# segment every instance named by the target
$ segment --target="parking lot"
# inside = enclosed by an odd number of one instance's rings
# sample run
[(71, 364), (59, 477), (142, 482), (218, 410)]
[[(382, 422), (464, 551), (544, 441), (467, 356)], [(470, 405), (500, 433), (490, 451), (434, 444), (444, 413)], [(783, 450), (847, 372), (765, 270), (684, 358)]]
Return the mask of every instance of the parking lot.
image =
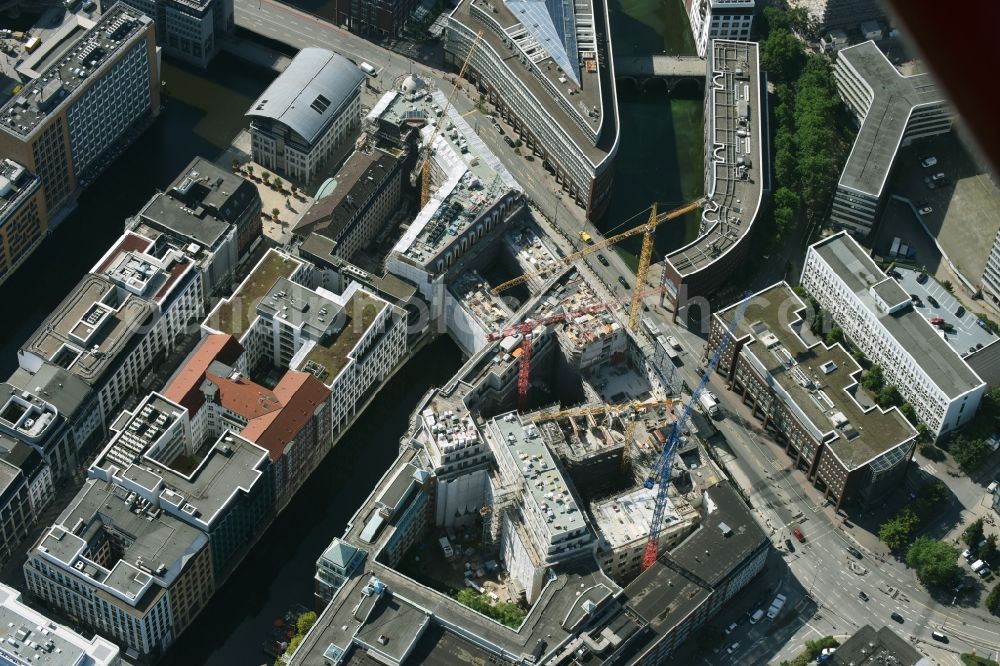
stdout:
[[(918, 141), (913, 145), (900, 148), (890, 186), (889, 194), (902, 196), (910, 200), (918, 210), (928, 206), (931, 210), (919, 216), (929, 233), (936, 237), (941, 248), (957, 269), (973, 284), (978, 284), (984, 270), (988, 254), (995, 238), (997, 221), (1000, 217), (1000, 191), (976, 165), (961, 144), (956, 133)], [(924, 179), (944, 173), (943, 185), (936, 182), (932, 190)], [(932, 157), (937, 161), (933, 166), (923, 167), (920, 162), (927, 157)], [(900, 233), (892, 233), (888, 230), (879, 237), (888, 236), (889, 241)]]
[(915, 310), (930, 322), (933, 317), (941, 317), (946, 325), (950, 324), (954, 329), (944, 333), (945, 339), (959, 354), (964, 356), (981, 345), (985, 346), (995, 341), (996, 337), (988, 330), (978, 325), (975, 313), (963, 312), (961, 316), (956, 314), (961, 304), (934, 279), (928, 278), (922, 285), (918, 281), (919, 272), (897, 266), (896, 271), (900, 276), (899, 283), (905, 292), (920, 299), (920, 304), (915, 304)]

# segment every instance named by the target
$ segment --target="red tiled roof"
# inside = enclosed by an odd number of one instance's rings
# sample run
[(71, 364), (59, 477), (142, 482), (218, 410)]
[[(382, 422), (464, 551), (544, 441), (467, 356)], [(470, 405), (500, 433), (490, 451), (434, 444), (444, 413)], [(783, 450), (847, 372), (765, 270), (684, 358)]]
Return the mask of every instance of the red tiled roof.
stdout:
[(293, 440), (313, 416), (317, 407), (329, 397), (330, 390), (312, 374), (295, 371), (287, 371), (275, 388), (273, 393), (282, 404), (281, 410), (271, 412), (249, 421), (241, 433), (242, 437), (269, 450), (272, 461), (276, 461), (282, 454), (287, 444)]
[(249, 421), (281, 408), (281, 402), (273, 392), (245, 377), (241, 376), (235, 379), (206, 372), (204, 377), (218, 387), (218, 404), (225, 409)]
[(204, 396), (199, 389), (205, 378), (207, 369), (213, 361), (217, 360), (227, 365), (233, 365), (244, 351), (238, 340), (229, 335), (213, 334), (203, 339), (162, 393), (166, 398), (187, 408), (192, 415), (198, 411), (204, 402)]

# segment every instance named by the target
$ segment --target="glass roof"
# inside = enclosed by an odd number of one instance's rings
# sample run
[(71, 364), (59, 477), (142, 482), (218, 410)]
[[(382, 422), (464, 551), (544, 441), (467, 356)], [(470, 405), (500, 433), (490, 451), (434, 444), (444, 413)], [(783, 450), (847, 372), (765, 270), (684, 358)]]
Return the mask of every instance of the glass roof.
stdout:
[(576, 84), (580, 86), (578, 47), (577, 49), (575, 14), (573, 0), (505, 0), (506, 6), (555, 62)]

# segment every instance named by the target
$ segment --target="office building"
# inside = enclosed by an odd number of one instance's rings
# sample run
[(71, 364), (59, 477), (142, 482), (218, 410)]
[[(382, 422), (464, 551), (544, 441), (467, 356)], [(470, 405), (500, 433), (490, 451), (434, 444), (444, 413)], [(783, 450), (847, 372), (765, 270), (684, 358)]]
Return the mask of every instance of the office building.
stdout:
[(789, 5), (793, 7), (805, 9), (817, 33), (822, 34), (834, 29), (855, 29), (862, 23), (868, 21), (881, 21), (885, 19), (885, 15), (879, 5), (878, 0), (790, 0)]
[(168, 383), (163, 392), (164, 396), (188, 409), (194, 441), (214, 440), (228, 432), (233, 432), (267, 450), (271, 459), (276, 508), (280, 511), (331, 449), (330, 391), (310, 373), (286, 371), (272, 390), (259, 385), (239, 369), (243, 348), (229, 335), (209, 335), (204, 338)]
[(377, 37), (397, 36), (401, 33), (414, 11), (421, 4), (416, 0), (376, 0), (372, 1), (354, 0), (336, 0), (336, 18), (337, 24), (357, 33)]
[(829, 346), (810, 333), (805, 304), (786, 283), (778, 283), (752, 296), (740, 321), (733, 327), (732, 320), (743, 301), (714, 314), (707, 349), (716, 349), (726, 336), (730, 341), (716, 371), (728, 379), (728, 385), (785, 449), (791, 459), (839, 510), (842, 506), (866, 510), (900, 485), (915, 448), (916, 431), (895, 406), (887, 410), (878, 407), (860, 385), (862, 369), (841, 344)]
[(403, 157), (375, 148), (370, 152), (354, 152), (338, 171), (332, 191), (325, 186), (321, 188), (314, 203), (293, 229), (294, 235), (305, 238), (314, 232), (327, 237), (334, 243), (333, 255), (349, 261), (357, 251), (368, 247), (376, 238), (391, 217), (399, 212), (404, 180)]
[(155, 19), (157, 42), (167, 55), (203, 68), (207, 66), (216, 53), (220, 51), (222, 39), (234, 28), (234, 0), (121, 0)]
[(360, 92), (365, 76), (358, 67), (344, 57), (324, 49), (306, 48), (299, 51), (288, 66), (252, 105), (246, 114), (250, 122), (252, 160), (262, 167), (306, 186), (324, 174), (320, 171), (345, 141), (352, 140), (360, 122)]
[[(527, 207), (523, 193), (512, 176), (456, 109), (448, 107), (446, 126), (451, 130), (437, 133), (431, 155), (431, 196), (391, 250), (386, 260), (386, 271), (415, 285), (420, 295), (430, 306), (430, 320), (436, 322), (452, 317), (461, 309), (447, 286), (451, 279), (498, 250), (498, 245), (489, 241), (510, 229), (511, 224), (520, 220)], [(366, 131), (380, 137), (394, 131), (399, 137), (397, 145), (403, 150), (413, 140), (424, 146), (434, 132), (432, 122), (447, 105), (446, 97), (438, 90), (428, 94), (419, 80), (411, 76), (400, 89), (387, 92), (365, 117)], [(460, 325), (451, 328), (462, 344), (469, 332)]]
[(126, 145), (141, 126), (158, 113), (160, 84), (153, 21), (144, 14), (122, 3), (110, 7), (89, 29), (79, 31), (74, 23), (60, 39), (55, 36), (39, 48), (52, 51), (32, 81), (0, 108), (0, 154), (15, 161), (40, 177), (46, 210), (51, 218), (63, 214), (63, 207), (71, 204), (75, 195), (101, 172), (109, 159)]
[(973, 419), (986, 385), (927, 320), (913, 310), (910, 298), (894, 280), (881, 271), (859, 244), (844, 231), (809, 246), (800, 283), (838, 325), (850, 341), (872, 362), (880, 366), (887, 384), (895, 385), (904, 399), (912, 405), (919, 420), (925, 424), (934, 438), (954, 430)]
[(195, 157), (165, 192), (159, 192), (150, 199), (136, 216), (129, 220), (127, 228), (156, 242), (185, 253), (198, 266), (203, 282), (202, 292), (206, 298), (222, 290), (232, 287), (239, 262), (262, 235), (261, 216), (262, 204), (258, 190), (251, 182), (200, 157)]
[(0, 284), (7, 279), (38, 246), (48, 232), (48, 215), (39, 177), (11, 159), (5, 159), (0, 162)]
[(25, 472), (17, 460), (9, 461), (8, 456), (23, 457), (26, 463), (31, 455), (40, 463), (40, 457), (28, 447), (22, 445), (0, 457), (0, 540), (0, 562), (5, 563), (12, 557), (19, 554), (18, 547), (27, 536), (36, 519), (32, 499), (32, 489)]
[(711, 41), (706, 64), (705, 127), (705, 201), (702, 208), (699, 235), (694, 241), (672, 252), (665, 258), (663, 276), (664, 298), (672, 300), (674, 313), (691, 297), (708, 295), (722, 286), (746, 259), (752, 230), (761, 207), (763, 194), (769, 189), (767, 134), (766, 80), (759, 68), (757, 43), (716, 39)]
[(685, 0), (685, 7), (690, 23), (698, 55), (706, 58), (710, 42), (715, 39), (748, 41), (750, 36), (755, 7), (755, 0)]
[(839, 646), (827, 662), (832, 666), (873, 666), (887, 664), (895, 666), (927, 666), (933, 662), (916, 648), (914, 644), (895, 633), (891, 628), (884, 626), (876, 630), (872, 625), (864, 625)]
[(205, 334), (224, 333), (236, 338), (245, 349), (244, 370), (267, 367), (311, 373), (330, 390), (332, 433), (336, 433), (349, 424), (365, 401), (394, 370), (407, 351), (406, 312), (364, 289), (359, 282), (349, 281), (339, 294), (320, 286), (313, 289), (302, 283), (319, 284), (322, 274), (313, 266), (272, 249), (261, 260), (230, 298), (220, 302), (201, 325)]
[(619, 121), (614, 78), (614, 64), (607, 5), (599, 0), (537, 2), (523, 1), (462, 0), (449, 15), (445, 35), (445, 62), (464, 75), (525, 143), (522, 150), (537, 156), (562, 188), (566, 203), (573, 202), (584, 209), (589, 220), (599, 220), (608, 206), (619, 139)]
[(995, 306), (1000, 307), (1000, 229), (998, 229), (997, 235), (987, 259), (987, 261), (982, 279), (982, 289), (984, 297), (989, 298)]
[(48, 604), (78, 618), (83, 623), (142, 655), (155, 654), (169, 646), (191, 623), (210, 598), (216, 586), (230, 572), (274, 516), (269, 456), (265, 450), (230, 433), (204, 445), (191, 440), (188, 410), (154, 393), (146, 397), (134, 412), (125, 412), (111, 441), (90, 467), (87, 484), (29, 552), (24, 571), (29, 590)]
[(11, 587), (0, 583), (0, 661), (11, 664), (34, 664), (42, 666), (118, 666), (121, 662), (118, 646), (98, 634), (89, 639), (67, 627), (57, 623), (21, 601), (21, 592)]
[(86, 382), (97, 395), (105, 425), (125, 398), (136, 393), (152, 367), (172, 350), (189, 323), (201, 313), (203, 301), (202, 282), (190, 259), (176, 250), (160, 247), (148, 238), (127, 231), (99, 261), (18, 351), (19, 366), (30, 373), (37, 372), (46, 361), (62, 368)]
[(835, 229), (844, 229), (862, 238), (871, 234), (885, 200), (885, 189), (899, 148), (921, 138), (938, 135), (950, 131), (952, 123), (951, 113), (944, 97), (928, 74), (903, 76), (871, 40), (839, 51), (836, 59), (834, 74), (840, 95), (860, 125), (854, 144), (844, 166), (832, 203), (831, 220)]

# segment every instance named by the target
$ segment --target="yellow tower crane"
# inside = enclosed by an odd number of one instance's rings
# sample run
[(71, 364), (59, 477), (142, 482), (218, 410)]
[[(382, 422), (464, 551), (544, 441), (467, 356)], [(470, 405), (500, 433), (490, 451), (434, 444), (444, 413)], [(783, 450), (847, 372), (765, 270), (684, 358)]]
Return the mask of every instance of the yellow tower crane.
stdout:
[(476, 48), (484, 33), (481, 29), (477, 34), (455, 80), (455, 84), (438, 121), (426, 144), (423, 164), (421, 168), (421, 181), (420, 204), (421, 208), (427, 205), (430, 198), (431, 160), (433, 149), (433, 144), (444, 123), (453, 100), (468, 65)]
[(491, 290), (492, 294), (496, 295), (505, 290), (523, 283), (533, 278), (553, 271), (578, 259), (638, 234), (644, 234), (636, 281), (634, 287), (629, 317), (629, 328), (636, 332), (641, 308), (641, 300), (644, 293), (644, 286), (651, 260), (655, 229), (662, 223), (677, 218), (702, 206), (706, 199), (699, 199), (665, 213), (657, 213), (657, 206), (653, 204), (648, 221), (621, 233), (604, 238), (578, 251), (556, 260), (554, 264), (538, 270), (525, 273), (518, 277), (500, 284)]

